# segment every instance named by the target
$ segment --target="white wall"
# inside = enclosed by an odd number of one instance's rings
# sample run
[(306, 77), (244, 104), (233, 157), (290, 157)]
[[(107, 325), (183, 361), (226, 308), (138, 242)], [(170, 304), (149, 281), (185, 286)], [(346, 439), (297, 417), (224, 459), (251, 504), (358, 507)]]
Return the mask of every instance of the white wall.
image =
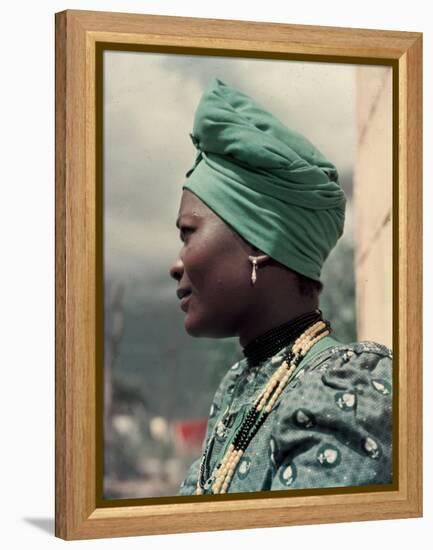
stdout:
[(371, 67), (359, 66), (357, 72), (358, 146), (354, 174), (354, 217), (356, 250), (355, 257), (357, 333), (359, 340), (374, 340), (393, 348), (392, 275), (393, 252), (392, 244), (392, 69), (388, 67)]
[[(65, 543), (52, 535), (54, 505), (54, 187), (53, 180), (54, 146), (54, 12), (68, 8), (265, 21), (421, 31), (425, 32), (425, 68), (432, 67), (432, 30), (426, 1), (382, 3), (372, 0), (360, 2), (326, 1), (281, 2), (270, 0), (254, 4), (229, 0), (215, 2), (191, 1), (68, 1), (23, 2), (18, 0), (3, 4), (1, 42), (0, 128), (2, 136), (0, 216), (1, 284), (0, 316), (1, 354), (0, 416), (1, 474), (0, 494), (1, 518), (0, 539), (3, 549), (40, 548), (47, 549), (79, 544), (81, 548), (171, 548), (173, 544), (186, 545), (191, 549), (216, 548), (228, 544), (241, 544), (250, 549), (283, 545), (304, 550), (321, 546), (357, 549), (384, 547), (404, 550), (416, 543), (418, 548), (428, 548), (428, 530), (432, 528), (432, 425), (433, 409), (431, 400), (425, 399), (425, 515), (423, 519), (280, 528), (214, 533), (76, 542)], [(431, 150), (432, 105), (425, 103), (425, 121), (426, 151)], [(425, 250), (431, 249), (432, 217), (425, 215)], [(432, 384), (430, 355), (425, 354), (425, 395)], [(432, 280), (431, 256), (425, 255), (425, 281)], [(426, 77), (425, 97), (433, 97), (431, 70)], [(424, 205), (433, 204), (431, 186), (425, 186)], [(426, 313), (432, 310), (432, 291), (426, 287)], [(432, 181), (432, 165), (425, 163), (425, 182)], [(425, 336), (432, 332), (432, 319), (425, 317)]]

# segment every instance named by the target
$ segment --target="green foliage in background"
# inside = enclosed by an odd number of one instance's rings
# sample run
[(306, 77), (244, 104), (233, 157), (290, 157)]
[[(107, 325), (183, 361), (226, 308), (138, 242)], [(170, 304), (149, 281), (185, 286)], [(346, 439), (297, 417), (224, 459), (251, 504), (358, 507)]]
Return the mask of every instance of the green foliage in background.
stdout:
[(354, 274), (354, 250), (352, 242), (347, 239), (342, 239), (325, 264), (322, 273), (322, 280), (324, 287), (320, 300), (320, 306), (323, 312), (324, 317), (330, 321), (336, 338), (341, 341), (346, 343), (351, 342), (356, 340), (356, 318), (355, 297)]

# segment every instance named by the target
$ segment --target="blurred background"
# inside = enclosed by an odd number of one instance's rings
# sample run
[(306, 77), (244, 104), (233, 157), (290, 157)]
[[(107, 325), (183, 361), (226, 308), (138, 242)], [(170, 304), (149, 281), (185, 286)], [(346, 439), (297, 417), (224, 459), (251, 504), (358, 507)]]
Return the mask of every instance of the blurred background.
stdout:
[(321, 305), (325, 317), (331, 321), (336, 337), (344, 342), (369, 338), (392, 346), (392, 114), (391, 69), (385, 67), (271, 60), (261, 60), (118, 51), (105, 51), (103, 64), (104, 108), (104, 338), (104, 499), (174, 496), (190, 464), (200, 455), (210, 404), (221, 377), (243, 355), (236, 339), (217, 340), (188, 337), (183, 328), (183, 315), (175, 294), (176, 285), (167, 272), (181, 245), (175, 223), (184, 179), (196, 156), (190, 137), (195, 109), (205, 88), (215, 76), (251, 96), (290, 127), (305, 135), (337, 166), (348, 201), (345, 232), (324, 266)]

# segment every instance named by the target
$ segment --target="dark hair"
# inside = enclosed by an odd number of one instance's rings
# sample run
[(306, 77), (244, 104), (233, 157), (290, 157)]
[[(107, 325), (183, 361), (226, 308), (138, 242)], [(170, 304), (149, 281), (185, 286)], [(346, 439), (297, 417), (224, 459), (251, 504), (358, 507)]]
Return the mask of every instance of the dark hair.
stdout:
[(305, 296), (309, 296), (311, 297), (315, 295), (319, 295), (323, 289), (323, 283), (319, 281), (314, 280), (302, 274), (295, 272), (297, 277), (299, 291), (301, 295)]

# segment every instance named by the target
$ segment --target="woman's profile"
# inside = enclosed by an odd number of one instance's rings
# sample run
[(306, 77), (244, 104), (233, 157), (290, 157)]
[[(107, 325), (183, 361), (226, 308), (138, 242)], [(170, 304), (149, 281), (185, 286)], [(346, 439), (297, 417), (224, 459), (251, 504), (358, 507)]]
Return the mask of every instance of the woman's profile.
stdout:
[(392, 352), (380, 343), (364, 341), (347, 344), (340, 342), (320, 310), (321, 270), (327, 257), (343, 233), (346, 201), (335, 166), (306, 138), (287, 127), (247, 95), (215, 79), (204, 93), (196, 110), (192, 140), (198, 155), (184, 182), (177, 222), (182, 242), (181, 250), (170, 268), (170, 275), (177, 283), (176, 291), (184, 314), (184, 328), (190, 336), (215, 338), (238, 337), (244, 357), (232, 366), (228, 365), (211, 405), (202, 455), (193, 462), (179, 490), (179, 495), (232, 493), (258, 491), (385, 484), (392, 483)]

